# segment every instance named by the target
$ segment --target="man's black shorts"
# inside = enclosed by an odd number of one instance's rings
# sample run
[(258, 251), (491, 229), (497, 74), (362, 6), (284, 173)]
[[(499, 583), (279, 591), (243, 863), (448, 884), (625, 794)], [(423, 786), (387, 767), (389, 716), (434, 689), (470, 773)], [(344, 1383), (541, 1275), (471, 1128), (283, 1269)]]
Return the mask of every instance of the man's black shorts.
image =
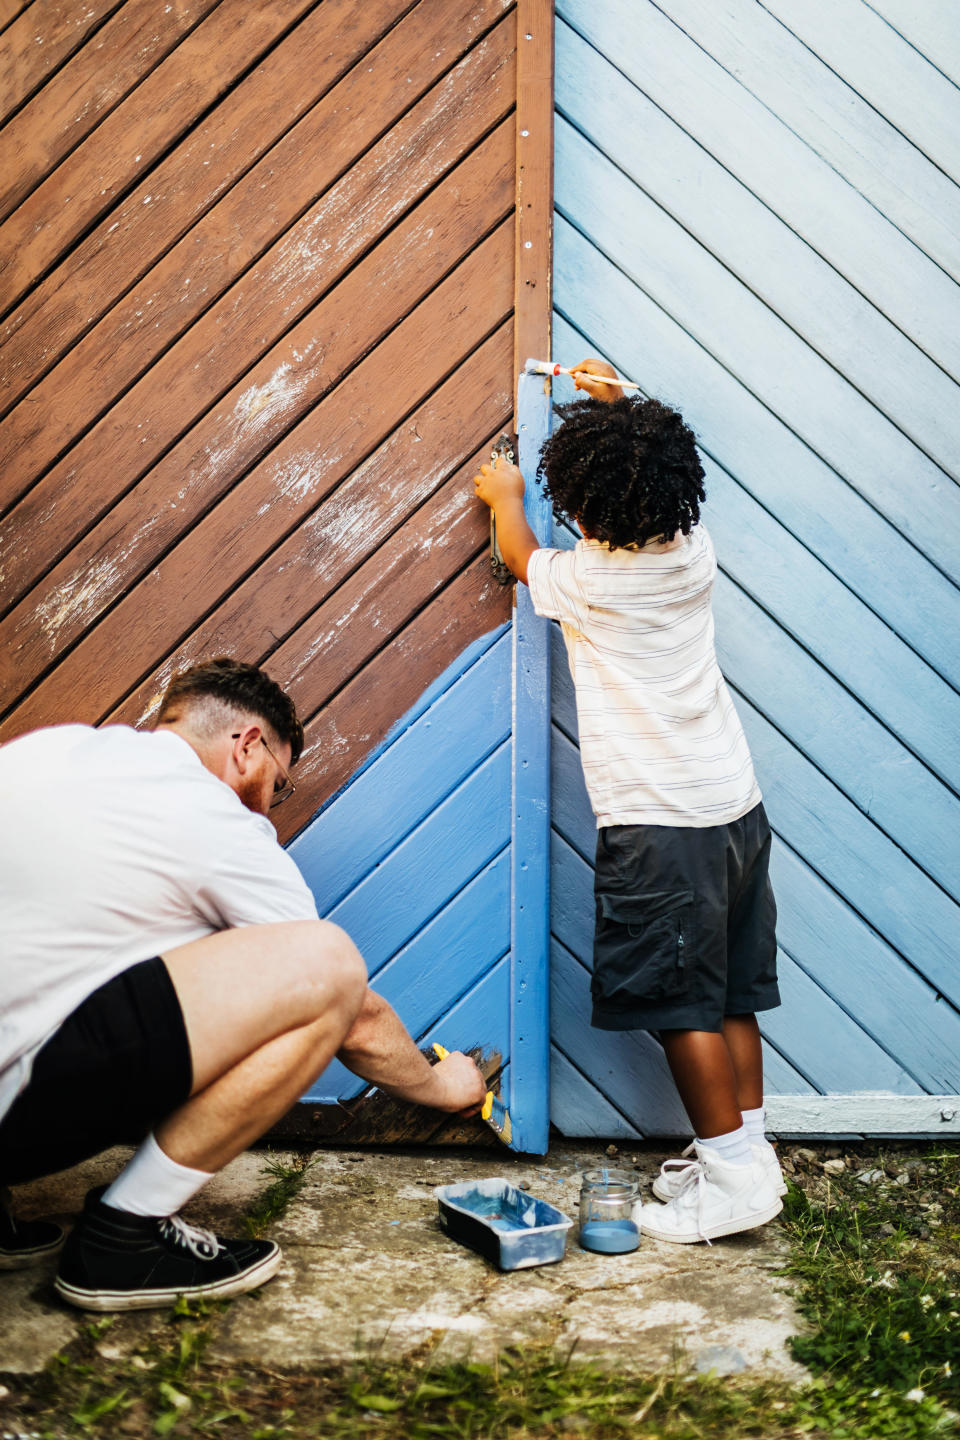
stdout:
[(65, 1169), (117, 1143), (137, 1144), (154, 1125), (188, 1099), (192, 1086), (192, 1064), (185, 1024), (176, 991), (163, 960), (158, 957), (134, 965), (99, 988), (73, 1012), (36, 1055), (29, 1083), (0, 1123), (0, 1184), (18, 1183)]
[(774, 1009), (780, 1002), (776, 973), (776, 908), (768, 873), (771, 834), (762, 803), (737, 821), (714, 827), (616, 826), (599, 830), (595, 874), (596, 916), (593, 979), (593, 1027), (608, 1029), (721, 1031), (724, 1016)]

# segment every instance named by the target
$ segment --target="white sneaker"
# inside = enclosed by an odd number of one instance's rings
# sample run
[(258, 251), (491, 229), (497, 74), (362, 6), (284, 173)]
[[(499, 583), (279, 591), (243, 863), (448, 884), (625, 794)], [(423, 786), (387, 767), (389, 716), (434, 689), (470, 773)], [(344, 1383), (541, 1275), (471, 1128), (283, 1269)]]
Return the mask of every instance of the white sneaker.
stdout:
[[(695, 1142), (691, 1142), (679, 1158), (669, 1159), (662, 1163), (660, 1171), (652, 1186), (653, 1194), (662, 1201), (669, 1202), (678, 1194), (691, 1167), (700, 1164), (695, 1155)], [(751, 1144), (754, 1160), (763, 1165), (778, 1196), (788, 1193), (776, 1148), (765, 1139)]]
[(716, 1152), (695, 1142), (696, 1162), (688, 1166), (679, 1191), (666, 1205), (645, 1204), (639, 1211), (639, 1224), (643, 1233), (654, 1238), (676, 1243), (696, 1243), (758, 1227), (766, 1223), (782, 1210), (782, 1203), (763, 1164), (755, 1159), (750, 1165), (733, 1165), (722, 1160)]

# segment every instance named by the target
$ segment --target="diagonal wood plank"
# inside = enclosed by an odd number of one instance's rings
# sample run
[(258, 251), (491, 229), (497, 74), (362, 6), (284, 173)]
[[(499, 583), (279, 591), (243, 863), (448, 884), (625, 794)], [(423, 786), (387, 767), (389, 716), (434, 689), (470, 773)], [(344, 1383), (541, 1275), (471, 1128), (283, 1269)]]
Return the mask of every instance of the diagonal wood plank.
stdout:
[(12, 22), (6, 28), (0, 50), (0, 114), (7, 116), (35, 91), (37, 87), (72, 55), (121, 4), (123, 0), (87, 0), (81, 8), (67, 0), (37, 0), (26, 6), (6, 1), (0, 16), (0, 23)]
[[(281, 664), (290, 675), (311, 669), (311, 683), (324, 695), (343, 684), (341, 652), (357, 667), (382, 642), (386, 613), (416, 610), (429, 592), (412, 601), (417, 562), (428, 568), (435, 543), (439, 552), (455, 538), (445, 530), (451, 524), (464, 534), (464, 562), (484, 546), (488, 531), (467, 484), (487, 450), (481, 450), (448, 480), (448, 470), (475, 446), (505, 427), (509, 414), (509, 321), (410, 417), (352, 475), (197, 627), (111, 714), (110, 719), (137, 724), (149, 720), (173, 673), (210, 655), (231, 652), (260, 663)], [(441, 485), (449, 498), (438, 514), (424, 505)], [(463, 394), (471, 395), (469, 422), (464, 422)]]
[[(96, 628), (0, 727), (0, 734), (21, 733), (59, 712), (98, 719), (164, 655), (178, 629), (175, 615), (183, 616), (180, 627), (208, 610), (302, 519), (439, 379), (499, 325), (512, 310), (512, 226), (508, 220), (486, 240), (375, 349), (261, 464), (237, 485)], [(368, 418), (375, 417), (379, 432), (371, 431)], [(215, 569), (208, 564), (212, 553), (219, 557)]]
[[(470, 147), (512, 107), (514, 50), (511, 25), (508, 21), (457, 65), (236, 284), (157, 363), (31, 492), (26, 507), (8, 522), (8, 536), (43, 516), (45, 525), (75, 507), (77, 514), (57, 543), (64, 548), (72, 534), (94, 522), (116, 495), (116, 472), (130, 484), (183, 433), (193, 419), (225, 393), (263, 352), (292, 326), (336, 278), (461, 157), (457, 146)], [(9, 498), (20, 492), (62, 439), (69, 406), (63, 396), (63, 412), (58, 422), (49, 407), (27, 401), (0, 427), (0, 455), (8, 460), (0, 492)], [(103, 368), (110, 391), (140, 373), (140, 363), (129, 375), (110, 347), (91, 355), (85, 342), (76, 352), (95, 373)], [(79, 375), (69, 393), (88, 419), (84, 388)], [(17, 541), (0, 554), (1, 564), (16, 566)], [(175, 300), (161, 289), (152, 293), (161, 311)], [(207, 245), (213, 268), (220, 264), (221, 245)], [(152, 339), (141, 363), (156, 358)], [(26, 434), (19, 433), (19, 415), (26, 415)], [(43, 419), (30, 420), (29, 410), (43, 411)]]
[(306, 748), (298, 766), (298, 790), (277, 813), (278, 831), (282, 844), (294, 836), (325, 800), (342, 788), (370, 752), (384, 740), (399, 716), (412, 707), (434, 679), (459, 657), (471, 642), (495, 629), (510, 617), (512, 589), (499, 586), (491, 575), (487, 554), (481, 554), (368, 665), (327, 705), (310, 691), (310, 672), (291, 678), (277, 668), (270, 672), (292, 692), (300, 714), (308, 715)]
[[(321, 397), (340, 375), (366, 353), (483, 235), (490, 221), (499, 222), (509, 213), (513, 170), (511, 137), (506, 124), (485, 141), (304, 320), (169, 454), (56, 564), (48, 576), (0, 624), (0, 693), (11, 694), (27, 686), (215, 502), (243, 472), (256, 463)], [(60, 545), (28, 528), (24, 533), (10, 516), (7, 543), (19, 532), (38, 570)], [(9, 565), (5, 583), (12, 593), (16, 571)]]
[(0, 326), (0, 356), (5, 388), (4, 408), (13, 404), (182, 238), (185, 233), (344, 76), (370, 46), (377, 43), (396, 15), (396, 0), (324, 0), (247, 76), (77, 244), (50, 275), (34, 289)]
[(147, 78), (0, 227), (0, 281), (7, 306), (11, 305), (55, 263), (67, 249), (189, 129), (282, 34), (288, 22), (292, 0), (263, 0), (252, 6), (245, 0), (221, 0), (215, 9)]
[(1, 141), (12, 162), (0, 178), (0, 219), (6, 216), (148, 74), (213, 7), (219, 0), (182, 0), (176, 5), (157, 6), (156, 0), (128, 0), (6, 126)]

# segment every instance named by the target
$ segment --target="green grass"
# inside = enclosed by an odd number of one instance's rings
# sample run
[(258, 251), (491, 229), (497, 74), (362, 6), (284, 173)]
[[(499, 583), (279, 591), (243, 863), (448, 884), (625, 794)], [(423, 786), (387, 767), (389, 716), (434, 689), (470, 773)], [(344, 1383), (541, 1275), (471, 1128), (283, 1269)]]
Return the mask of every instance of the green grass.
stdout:
[(307, 1154), (293, 1157), (290, 1163), (286, 1163), (273, 1155), (263, 1163), (262, 1173), (271, 1177), (271, 1183), (266, 1187), (244, 1219), (244, 1228), (249, 1238), (260, 1238), (271, 1223), (281, 1218), (302, 1187), (308, 1172), (317, 1162)]
[[(0, 1433), (36, 1433), (48, 1440), (77, 1440), (81, 1437), (219, 1436), (227, 1440), (435, 1440), (561, 1440), (572, 1435), (597, 1440), (888, 1440), (932, 1440), (959, 1433), (960, 1157), (942, 1150), (917, 1158), (922, 1168), (903, 1185), (862, 1186), (853, 1170), (827, 1182), (817, 1166), (791, 1187), (782, 1222), (792, 1243), (788, 1270), (808, 1330), (791, 1342), (795, 1357), (809, 1367), (813, 1378), (806, 1386), (689, 1375), (680, 1364), (670, 1372), (631, 1378), (609, 1374), (572, 1356), (528, 1349), (505, 1351), (494, 1364), (435, 1364), (427, 1352), (398, 1364), (360, 1358), (350, 1367), (308, 1374), (270, 1372), (249, 1364), (240, 1370), (212, 1363), (207, 1352), (229, 1307), (179, 1304), (148, 1339), (117, 1360), (104, 1358), (125, 1321), (96, 1321), (42, 1376), (19, 1378), (16, 1393), (0, 1403)], [(281, 1214), (303, 1181), (306, 1166), (269, 1162), (269, 1184), (249, 1219), (257, 1233)], [(255, 1294), (237, 1303), (256, 1304)]]

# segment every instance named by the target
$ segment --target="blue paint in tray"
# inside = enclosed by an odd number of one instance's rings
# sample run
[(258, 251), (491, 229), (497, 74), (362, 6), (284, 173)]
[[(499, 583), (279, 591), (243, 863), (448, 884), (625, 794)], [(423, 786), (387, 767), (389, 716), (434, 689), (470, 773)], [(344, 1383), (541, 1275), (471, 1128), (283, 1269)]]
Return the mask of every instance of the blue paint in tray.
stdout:
[(528, 1268), (558, 1261), (564, 1257), (567, 1231), (574, 1222), (550, 1204), (519, 1189), (503, 1178), (491, 1177), (483, 1180), (439, 1187), (436, 1191), (441, 1226), (449, 1236), (491, 1260), (502, 1270)]

